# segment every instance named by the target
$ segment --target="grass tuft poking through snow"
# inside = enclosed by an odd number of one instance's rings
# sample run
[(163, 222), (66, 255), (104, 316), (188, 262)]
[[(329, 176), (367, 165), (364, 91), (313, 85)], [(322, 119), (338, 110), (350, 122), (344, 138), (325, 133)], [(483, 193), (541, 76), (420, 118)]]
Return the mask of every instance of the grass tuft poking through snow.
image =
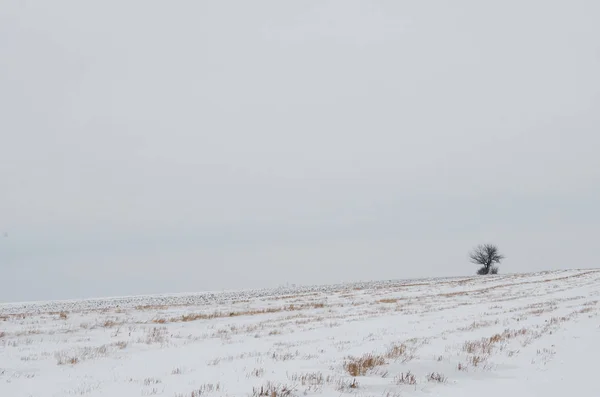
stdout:
[(349, 374), (354, 377), (367, 375), (371, 371), (373, 371), (376, 367), (381, 366), (387, 364), (383, 356), (371, 354), (366, 354), (360, 357), (351, 357), (344, 363), (344, 367)]

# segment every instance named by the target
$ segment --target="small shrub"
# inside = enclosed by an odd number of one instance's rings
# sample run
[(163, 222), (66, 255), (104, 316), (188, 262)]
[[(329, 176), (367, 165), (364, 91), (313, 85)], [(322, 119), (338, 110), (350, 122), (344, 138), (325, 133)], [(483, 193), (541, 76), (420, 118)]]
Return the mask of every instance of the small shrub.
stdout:
[(480, 275), (486, 275), (490, 274), (491, 275), (497, 275), (499, 271), (499, 268), (496, 266), (491, 266), (490, 268), (486, 268), (485, 266), (478, 269), (477, 274)]

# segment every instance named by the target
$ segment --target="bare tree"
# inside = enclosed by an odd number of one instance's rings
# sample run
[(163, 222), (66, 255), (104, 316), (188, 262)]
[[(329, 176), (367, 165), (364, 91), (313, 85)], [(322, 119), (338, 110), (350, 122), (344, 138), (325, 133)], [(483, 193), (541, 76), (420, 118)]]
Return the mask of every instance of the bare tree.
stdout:
[(495, 245), (489, 244), (485, 244), (483, 245), (478, 245), (469, 255), (471, 262), (478, 265), (483, 266), (478, 270), (477, 274), (483, 275), (492, 274), (497, 274), (498, 270), (497, 266), (493, 266), (496, 264), (499, 264), (505, 257), (499, 253), (498, 249)]

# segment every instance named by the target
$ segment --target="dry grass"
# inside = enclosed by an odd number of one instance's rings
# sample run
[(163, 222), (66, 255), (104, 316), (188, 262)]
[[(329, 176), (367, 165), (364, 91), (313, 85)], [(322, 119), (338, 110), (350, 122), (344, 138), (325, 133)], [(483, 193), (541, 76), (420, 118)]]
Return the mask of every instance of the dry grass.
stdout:
[[(519, 336), (525, 335), (530, 332), (524, 328), (517, 330), (510, 330), (508, 329), (499, 334), (495, 334), (490, 337), (478, 340), (465, 342), (462, 348), (463, 351), (469, 354), (467, 358), (467, 364), (473, 367), (481, 367), (488, 368), (487, 361), (499, 344), (501, 351), (504, 347), (504, 343)], [(459, 362), (458, 367), (458, 371), (467, 371), (467, 366)]]
[(493, 345), (488, 338), (483, 338), (482, 340), (474, 341), (466, 341), (463, 346), (462, 350), (469, 354), (477, 354), (490, 355), (492, 351)]
[(55, 353), (55, 357), (58, 365), (74, 365), (84, 361), (105, 357), (117, 349), (121, 350), (126, 348), (128, 344), (124, 341), (103, 345), (96, 347), (84, 347), (69, 351), (63, 351)]
[(455, 291), (457, 292), (444, 293), (436, 295), (438, 296), (448, 298), (452, 297), (468, 295), (471, 292), (475, 292), (473, 291)]
[(225, 312), (217, 311), (210, 313), (192, 313), (170, 318), (157, 318), (152, 320), (152, 322), (160, 324), (182, 322), (188, 322), (202, 320), (206, 320), (230, 317), (249, 316), (276, 313), (291, 311), (298, 311), (319, 308), (324, 308), (326, 304), (319, 302), (311, 303), (297, 305), (291, 304), (285, 306), (261, 309), (252, 309), (241, 311), (231, 311)]
[(594, 307), (586, 307), (586, 308), (579, 310), (578, 313), (583, 314), (592, 312), (596, 310)]
[[(315, 292), (303, 292), (291, 295), (290, 294), (277, 296), (272, 296), (268, 298), (264, 299), (270, 301), (285, 300), (298, 299), (313, 296), (317, 296), (321, 293)], [(247, 301), (249, 300), (244, 300)]]
[(430, 382), (442, 383), (446, 383), (447, 382), (447, 378), (442, 374), (436, 372), (432, 372), (427, 375), (427, 380)]
[[(487, 357), (480, 356), (476, 355), (473, 355), (468, 357), (468, 364), (469, 364), (474, 367), (479, 367), (479, 366), (487, 361)], [(461, 365), (459, 362), (459, 370), (462, 370)], [(466, 370), (466, 366), (464, 369)]]
[(534, 315), (535, 316), (539, 316), (545, 313), (552, 311), (553, 310), (547, 309), (542, 308), (540, 309), (533, 310), (526, 314)]
[(200, 387), (186, 394), (176, 394), (175, 397), (199, 397), (212, 393), (221, 391), (222, 388), (219, 382), (215, 384), (204, 384)]
[(325, 377), (321, 372), (312, 372), (308, 373), (294, 374), (287, 377), (295, 384), (299, 384), (305, 389), (303, 393), (305, 395), (309, 394), (322, 392), (323, 387), (325, 384), (330, 385), (334, 382), (335, 377), (329, 376)]
[(207, 361), (207, 365), (212, 366), (216, 366), (223, 362), (231, 362), (235, 360), (242, 360), (250, 358), (257, 358), (265, 356), (265, 353), (255, 352), (250, 353), (243, 353), (235, 356), (231, 355), (226, 357), (218, 357)]
[(399, 385), (403, 384), (410, 385), (416, 385), (417, 381), (416, 382), (416, 377), (409, 371), (406, 373), (402, 373), (394, 378), (395, 383)]
[(303, 386), (321, 386), (327, 384), (332, 384), (335, 378), (329, 375), (326, 377), (320, 372), (309, 372), (311, 373), (292, 374), (289, 378), (292, 382), (297, 383)]
[(385, 352), (385, 358), (392, 360), (401, 360), (403, 363), (411, 360), (415, 357), (412, 351), (404, 344), (394, 344)]
[(34, 329), (24, 330), (13, 333), (13, 336), (19, 337), (31, 335), (38, 335), (42, 333), (42, 331), (41, 330), (36, 328), (37, 329)]
[(385, 298), (377, 301), (379, 303), (384, 303), (388, 304), (397, 303), (399, 299), (395, 298)]
[(168, 331), (166, 327), (155, 327), (148, 330), (147, 329), (145, 338), (140, 340), (142, 342), (148, 344), (163, 344), (167, 342)]
[(57, 355), (56, 357), (57, 361), (57, 365), (68, 365), (66, 364), (74, 365), (79, 363), (80, 361), (78, 357), (73, 357), (75, 356), (69, 357), (64, 357)]
[(344, 364), (344, 368), (350, 375), (354, 377), (359, 376), (364, 376), (375, 368), (382, 365), (386, 364), (385, 358), (382, 355), (366, 354), (360, 357), (350, 357)]
[(346, 392), (354, 390), (359, 388), (359, 383), (356, 379), (352, 379), (351, 381), (347, 379), (339, 379), (336, 386), (336, 389), (341, 392)]
[(395, 344), (390, 347), (386, 353), (386, 357), (389, 358), (396, 358), (404, 356), (406, 353), (407, 349), (406, 345), (402, 344), (397, 345)]
[(111, 320), (106, 320), (102, 325), (102, 327), (107, 328), (112, 328), (118, 325), (121, 325), (122, 323)]
[(519, 330), (512, 330), (506, 329), (503, 333), (494, 335), (488, 338), (483, 338), (479, 340), (473, 341), (468, 341), (464, 343), (463, 347), (463, 351), (470, 354), (478, 354), (486, 356), (491, 354), (495, 346), (498, 344), (528, 333), (527, 329), (524, 328)]
[(261, 377), (263, 376), (265, 372), (264, 368), (254, 368), (250, 373), (251, 376), (257, 377)]
[(124, 341), (120, 341), (113, 344), (113, 345), (122, 350), (125, 349), (128, 345), (128, 343)]
[(344, 363), (344, 368), (352, 377), (363, 376), (372, 371), (377, 367), (387, 364), (387, 360), (399, 360), (404, 363), (414, 359), (413, 349), (409, 349), (408, 345), (402, 343), (402, 344), (392, 344), (383, 355), (379, 354), (368, 353), (360, 357), (349, 357)]
[(277, 352), (273, 352), (270, 356), (271, 359), (275, 361), (288, 361), (297, 358), (300, 354), (299, 350), (294, 352), (282, 352), (284, 353)]
[(67, 320), (68, 318), (68, 316), (66, 312), (63, 311), (59, 313), (59, 318), (62, 320)]
[(279, 384), (272, 382), (268, 382), (259, 388), (253, 388), (251, 396), (254, 397), (282, 397), (293, 396), (295, 389), (289, 386), (283, 384)]
[(186, 306), (184, 305), (174, 305), (176, 304), (170, 305), (155, 305), (149, 304), (151, 305), (141, 305), (135, 306), (135, 310), (141, 311), (150, 310), (157, 310), (155, 311), (163, 310), (172, 309), (170, 308), (181, 306)]
[(23, 320), (30, 316), (30, 314), (26, 313), (18, 313), (14, 314), (6, 314), (0, 315), (0, 320), (4, 321), (13, 320)]
[(476, 321), (472, 323), (468, 326), (459, 328), (456, 330), (463, 332), (468, 331), (472, 331), (478, 329), (495, 325), (499, 324), (499, 320), (494, 320), (496, 321)]

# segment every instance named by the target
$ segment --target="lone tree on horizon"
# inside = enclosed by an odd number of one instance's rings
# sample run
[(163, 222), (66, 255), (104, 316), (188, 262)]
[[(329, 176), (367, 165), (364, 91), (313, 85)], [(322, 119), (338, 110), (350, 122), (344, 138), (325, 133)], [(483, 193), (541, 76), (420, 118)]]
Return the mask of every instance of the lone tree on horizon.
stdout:
[(484, 244), (482, 245), (478, 245), (469, 255), (471, 262), (478, 265), (482, 266), (477, 272), (479, 275), (496, 274), (498, 273), (498, 267), (493, 265), (500, 263), (505, 257), (499, 253), (497, 246), (490, 244)]

